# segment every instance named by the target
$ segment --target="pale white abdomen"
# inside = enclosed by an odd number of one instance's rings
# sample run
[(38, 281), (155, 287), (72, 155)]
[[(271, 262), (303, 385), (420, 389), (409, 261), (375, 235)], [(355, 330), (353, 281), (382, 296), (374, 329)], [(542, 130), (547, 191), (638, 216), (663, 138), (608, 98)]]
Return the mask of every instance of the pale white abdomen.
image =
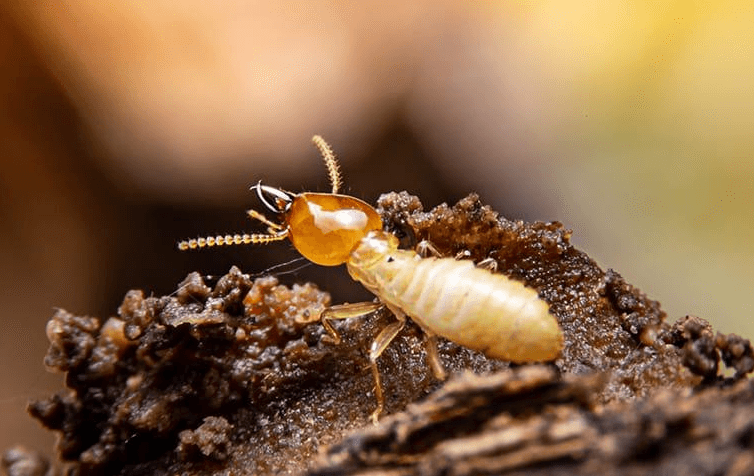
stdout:
[(389, 253), (389, 259), (380, 259), (359, 270), (359, 279), (382, 300), (400, 308), (419, 325), (428, 331), (475, 350), (483, 351), (488, 357), (517, 362), (549, 361), (557, 358), (563, 346), (563, 335), (555, 317), (550, 313), (548, 304), (537, 296), (536, 291), (502, 275), (478, 268), (470, 261), (447, 258), (431, 258), (419, 259), (413, 251), (396, 250)]

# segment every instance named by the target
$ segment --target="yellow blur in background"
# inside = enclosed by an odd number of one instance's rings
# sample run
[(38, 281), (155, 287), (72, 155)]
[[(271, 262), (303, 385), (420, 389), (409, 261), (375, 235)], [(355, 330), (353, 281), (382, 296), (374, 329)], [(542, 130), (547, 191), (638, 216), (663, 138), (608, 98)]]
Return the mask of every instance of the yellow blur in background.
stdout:
[[(754, 87), (754, 5), (750, 1), (600, 2), (341, 2), (90, 2), (75, 0), (56, 6), (35, 2), (8, 2), (1, 7), (0, 150), (4, 163), (0, 177), (0, 282), (3, 288), (0, 391), (0, 450), (19, 442), (49, 452), (52, 440), (22, 411), (27, 398), (45, 396), (60, 388), (60, 378), (46, 377), (41, 364), (47, 345), (43, 327), (56, 306), (78, 314), (113, 315), (124, 292), (133, 287), (166, 294), (190, 270), (219, 274), (235, 263), (251, 273), (294, 256), (286, 246), (178, 254), (174, 242), (190, 236), (248, 229), (243, 210), (255, 205), (247, 187), (260, 179), (293, 191), (326, 189), (326, 176), (309, 138), (317, 132), (330, 141), (341, 158), (349, 193), (374, 201), (380, 192), (406, 189), (419, 195), (427, 208), (478, 190), (484, 202), (512, 218), (557, 220), (574, 230), (573, 241), (604, 268), (611, 267), (662, 304), (671, 322), (688, 313), (710, 320), (717, 330), (753, 336), (750, 296), (754, 283)], [(335, 270), (336, 282), (349, 286), (346, 274)], [(333, 284), (336, 301), (350, 296)], [(312, 274), (292, 277), (327, 283)]]

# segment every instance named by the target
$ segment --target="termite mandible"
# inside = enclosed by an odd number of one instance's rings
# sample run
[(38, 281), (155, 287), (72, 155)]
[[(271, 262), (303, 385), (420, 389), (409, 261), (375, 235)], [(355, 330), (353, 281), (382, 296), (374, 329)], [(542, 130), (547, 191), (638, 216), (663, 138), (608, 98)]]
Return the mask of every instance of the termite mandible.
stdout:
[[(488, 357), (520, 363), (556, 360), (563, 348), (563, 334), (547, 303), (539, 297), (535, 290), (505, 276), (477, 266), (472, 261), (436, 256), (424, 257), (415, 251), (398, 249), (398, 238), (383, 230), (382, 220), (374, 208), (362, 200), (338, 193), (342, 182), (338, 164), (332, 149), (318, 134), (311, 139), (324, 158), (332, 188), (332, 193), (309, 192), (297, 194), (257, 183), (252, 188), (266, 207), (282, 219), (278, 224), (255, 210), (248, 210), (246, 214), (269, 227), (266, 234), (240, 234), (201, 238), (182, 241), (177, 245), (180, 250), (239, 244), (263, 244), (289, 239), (300, 254), (314, 263), (326, 266), (346, 264), (349, 274), (377, 297), (379, 301), (331, 306), (321, 313), (321, 323), (337, 344), (341, 339), (330, 321), (366, 315), (386, 307), (395, 315), (396, 321), (386, 326), (371, 343), (369, 360), (375, 383), (377, 407), (370, 417), (376, 422), (385, 405), (377, 359), (401, 331), (408, 316), (424, 330), (428, 363), (435, 377), (443, 381), (445, 373), (437, 351), (436, 335), (483, 353)], [(433, 247), (424, 241), (419, 248), (432, 254)]]

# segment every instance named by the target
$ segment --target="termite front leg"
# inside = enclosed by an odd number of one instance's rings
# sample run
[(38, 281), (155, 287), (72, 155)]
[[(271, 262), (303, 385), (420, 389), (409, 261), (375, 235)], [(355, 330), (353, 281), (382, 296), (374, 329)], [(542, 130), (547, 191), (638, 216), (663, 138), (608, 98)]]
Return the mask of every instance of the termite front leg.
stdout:
[(364, 316), (373, 313), (385, 307), (382, 303), (366, 302), (361, 303), (345, 304), (332, 306), (325, 309), (321, 314), (320, 319), (324, 328), (332, 338), (335, 344), (340, 344), (341, 340), (340, 336), (331, 324), (332, 320), (346, 319)]

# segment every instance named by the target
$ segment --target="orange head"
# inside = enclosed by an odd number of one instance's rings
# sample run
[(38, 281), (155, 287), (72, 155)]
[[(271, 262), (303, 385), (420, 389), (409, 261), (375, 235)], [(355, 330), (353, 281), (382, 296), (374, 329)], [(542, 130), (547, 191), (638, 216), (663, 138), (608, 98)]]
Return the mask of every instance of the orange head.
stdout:
[(294, 246), (305, 258), (320, 265), (333, 266), (346, 262), (352, 251), (371, 230), (382, 230), (382, 221), (375, 209), (368, 204), (356, 198), (344, 195), (316, 193), (304, 193), (296, 196), (284, 218), (288, 231), (288, 236)]
[(307, 259), (317, 264), (331, 266), (342, 264), (347, 261), (352, 251), (370, 231), (383, 229), (380, 216), (372, 206), (363, 201), (351, 196), (329, 193), (308, 193), (295, 194), (259, 184), (251, 188), (256, 189), (260, 200), (268, 209), (281, 216), (286, 234), (296, 249)]
[(307, 259), (317, 264), (328, 266), (333, 266), (345, 263), (359, 243), (370, 231), (382, 229), (382, 221), (376, 210), (365, 202), (354, 197), (343, 195), (337, 193), (341, 180), (337, 162), (328, 144), (320, 136), (314, 136), (313, 141), (322, 154), (327, 167), (332, 185), (332, 193), (307, 193), (295, 194), (259, 183), (251, 188), (255, 189), (260, 200), (267, 208), (282, 218), (281, 224), (271, 221), (258, 212), (251, 210), (247, 214), (268, 226), (268, 234), (247, 234), (225, 235), (182, 241), (177, 245), (182, 250), (223, 245), (258, 243), (262, 244), (289, 238), (296, 249)]

